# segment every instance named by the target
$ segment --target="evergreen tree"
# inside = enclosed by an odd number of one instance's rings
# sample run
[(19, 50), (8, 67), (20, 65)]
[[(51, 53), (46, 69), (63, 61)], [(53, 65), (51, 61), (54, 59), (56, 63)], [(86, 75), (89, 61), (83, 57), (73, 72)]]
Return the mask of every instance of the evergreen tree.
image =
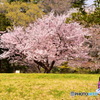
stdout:
[(100, 0), (95, 0), (94, 3), (94, 4), (96, 8), (100, 7)]
[(86, 14), (84, 7), (86, 4), (85, 5), (85, 0), (75, 0), (73, 3), (73, 7), (77, 8), (75, 7), (79, 8), (79, 10), (82, 14)]

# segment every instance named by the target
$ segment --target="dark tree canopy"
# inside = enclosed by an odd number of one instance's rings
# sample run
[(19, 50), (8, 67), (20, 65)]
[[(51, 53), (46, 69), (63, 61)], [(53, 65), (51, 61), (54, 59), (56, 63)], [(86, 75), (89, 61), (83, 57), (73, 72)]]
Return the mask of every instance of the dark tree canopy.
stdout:
[(30, 2), (30, 0), (8, 0), (8, 2), (20, 1), (23, 2)]
[(0, 14), (0, 31), (5, 31), (8, 26), (11, 26), (11, 22), (8, 20), (4, 14)]

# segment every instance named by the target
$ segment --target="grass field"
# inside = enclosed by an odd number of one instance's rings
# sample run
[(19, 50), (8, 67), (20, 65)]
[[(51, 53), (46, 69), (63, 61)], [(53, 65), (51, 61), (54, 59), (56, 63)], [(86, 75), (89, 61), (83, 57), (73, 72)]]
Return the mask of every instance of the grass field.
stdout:
[(100, 76), (99, 74), (95, 75), (97, 74), (92, 75), (94, 74), (0, 74), (0, 100), (100, 100), (100, 95), (96, 96), (70, 96), (70, 92), (95, 92), (96, 88), (97, 90), (98, 77)]

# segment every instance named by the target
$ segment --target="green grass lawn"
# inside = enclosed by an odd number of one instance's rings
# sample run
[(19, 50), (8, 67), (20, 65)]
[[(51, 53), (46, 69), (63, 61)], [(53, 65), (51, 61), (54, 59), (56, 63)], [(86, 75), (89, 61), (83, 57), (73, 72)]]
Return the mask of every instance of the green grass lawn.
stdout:
[(100, 75), (98, 74), (64, 74), (0, 74), (0, 100), (100, 100), (100, 95), (96, 96), (70, 96), (70, 92), (95, 92), (95, 91), (97, 88), (98, 78)]

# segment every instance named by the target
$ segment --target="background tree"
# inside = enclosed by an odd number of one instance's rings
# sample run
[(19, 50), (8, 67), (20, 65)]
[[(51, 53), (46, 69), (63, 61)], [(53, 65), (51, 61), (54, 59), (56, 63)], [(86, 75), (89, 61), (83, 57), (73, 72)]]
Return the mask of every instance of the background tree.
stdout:
[(84, 35), (88, 35), (88, 30), (83, 28), (78, 23), (74, 23), (66, 24), (65, 21), (67, 15), (56, 16), (56, 18), (53, 13), (49, 13), (51, 14), (45, 16), (41, 19), (38, 19), (34, 24), (30, 24), (30, 26), (23, 30), (23, 28), (21, 27), (15, 27), (14, 31), (9, 31), (11, 32), (2, 35), (1, 38), (1, 47), (9, 49), (9, 51), (5, 51), (0, 57), (1, 59), (9, 57), (11, 59), (15, 58), (16, 57), (16, 60), (11, 60), (14, 62), (20, 61), (20, 59), (21, 57), (15, 56), (17, 55), (21, 55), (19, 56), (25, 55), (22, 58), (22, 62), (25, 62), (31, 65), (35, 62), (38, 66), (37, 67), (39, 71), (42, 67), (43, 68), (45, 73), (49, 73), (55, 64), (58, 65), (64, 61), (68, 61), (69, 59), (80, 58), (87, 58), (87, 52), (88, 54), (87, 48), (83, 46), (83, 44), (86, 39), (84, 36)]
[(94, 3), (95, 7), (98, 8), (100, 7), (100, 0), (95, 0)]
[(89, 52), (89, 53), (92, 57), (92, 63), (93, 61), (95, 65), (95, 69), (100, 69), (100, 27), (98, 26), (97, 28), (93, 27), (90, 27), (90, 28), (92, 35), (92, 36), (89, 40), (90, 48), (91, 48)]
[[(84, 25), (85, 27), (89, 27), (93, 26), (100, 25), (100, 7), (99, 6), (95, 6), (95, 8), (94, 11), (88, 10), (92, 8), (86, 8), (88, 9), (84, 8), (84, 12), (83, 12), (79, 10), (78, 12), (74, 13), (72, 13), (72, 15), (69, 19), (68, 17), (66, 22), (73, 22), (74, 21)], [(97, 1), (95, 0), (96, 3)], [(93, 4), (95, 5), (95, 3)], [(98, 1), (98, 2), (99, 2), (100, 1)], [(97, 4), (98, 4), (99, 3), (97, 3)], [(92, 4), (92, 6), (93, 6), (93, 5)], [(77, 6), (76, 5), (76, 7), (77, 7)]]
[(77, 0), (40, 0), (39, 4), (40, 2), (40, 8), (43, 9), (44, 12), (47, 13), (52, 11), (52, 9), (55, 13), (56, 14), (60, 14), (65, 13), (71, 8), (74, 1), (79, 1)]
[(12, 2), (18, 1), (25, 2), (30, 2), (30, 0), (6, 0), (11, 3)]
[(26, 26), (30, 23), (33, 22), (38, 18), (39, 18), (44, 14), (41, 9), (40, 10), (37, 4), (30, 3), (20, 2), (12, 2), (10, 3), (4, 3), (2, 6), (0, 3), (0, 9), (1, 7), (0, 12), (4, 14), (5, 14), (6, 17), (11, 21), (14, 26)]
[(97, 72), (100, 73), (100, 27), (99, 26), (97, 27), (89, 27), (90, 33), (91, 33), (91, 37), (88, 38), (88, 42), (84, 43), (87, 45), (88, 44), (90, 49), (89, 52), (90, 57), (91, 55), (91, 60), (90, 58), (88, 62), (80, 62), (79, 60), (77, 61), (73, 61), (73, 64), (78, 63), (76, 65), (81, 68), (87, 68), (88, 71), (90, 68), (91, 72), (93, 71), (97, 73)]
[(85, 1), (87, 0), (75, 0), (73, 3), (73, 7), (78, 8), (79, 8), (79, 10), (82, 14), (86, 14), (85, 9), (85, 4), (86, 6)]

